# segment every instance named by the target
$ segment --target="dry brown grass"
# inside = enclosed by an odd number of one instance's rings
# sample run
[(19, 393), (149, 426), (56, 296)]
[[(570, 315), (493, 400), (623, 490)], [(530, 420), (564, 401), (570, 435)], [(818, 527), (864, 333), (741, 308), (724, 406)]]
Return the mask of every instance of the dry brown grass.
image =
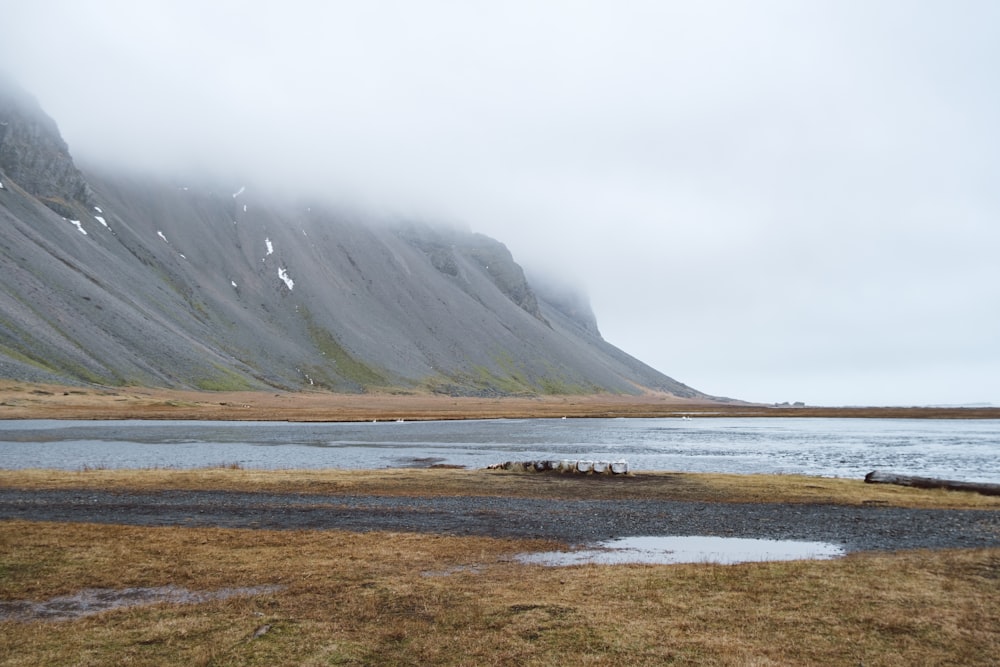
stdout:
[(187, 490), (201, 489), (329, 494), (365, 494), (411, 496), (488, 496), (577, 499), (651, 499), (720, 502), (784, 502), (936, 508), (1000, 508), (1000, 497), (937, 489), (925, 490), (885, 485), (872, 485), (855, 480), (786, 475), (747, 475), (643, 472), (626, 476), (589, 476), (554, 473), (517, 473), (501, 471), (440, 469), (328, 470), (249, 470), (224, 467), (192, 470), (149, 469), (143, 470), (94, 469), (83, 471), (27, 470), (0, 470), (0, 487), (35, 489), (82, 488), (152, 490), (166, 489)]
[[(663, 665), (989, 665), (1000, 655), (1000, 550), (857, 555), (834, 561), (767, 563), (738, 565), (588, 566), (554, 569), (519, 564), (510, 558), (521, 551), (552, 547), (545, 542), (382, 533), (290, 532), (49, 524), (14, 521), (0, 523), (0, 600), (43, 599), (89, 587), (161, 586), (171, 584), (197, 590), (280, 583), (280, 592), (200, 604), (167, 604), (119, 610), (66, 622), (0, 623), (0, 665), (132, 664), (241, 665)], [(270, 630), (255, 639), (254, 632), (265, 625)]]
[[(513, 554), (556, 547), (552, 542), (408, 534), (130, 527), (0, 521), (0, 601), (41, 600), (86, 589), (174, 585), (197, 591), (279, 584), (279, 592), (198, 604), (164, 604), (113, 611), (65, 622), (0, 622), (0, 665), (416, 665), (706, 665), (992, 665), (1000, 653), (1000, 549), (855, 555), (840, 560), (735, 565), (583, 566), (556, 569), (519, 564)], [(860, 481), (803, 477), (644, 473), (623, 478), (522, 474), (468, 470), (260, 471), (221, 468), (206, 470), (0, 471), (0, 486), (31, 488), (213, 489), (406, 495), (493, 495), (550, 498), (645, 498), (739, 502), (812, 502), (958, 508), (997, 508), (1000, 499), (967, 493), (866, 485)], [(0, 383), (0, 418), (147, 418), (329, 420), (499, 417), (727, 415), (999, 417), (1000, 411), (833, 411), (691, 404), (661, 396), (521, 398), (488, 400), (426, 396), (172, 392), (159, 390), (45, 387)]]
[(691, 401), (666, 394), (651, 393), (640, 395), (530, 396), (494, 398), (454, 397), (417, 392), (403, 393), (340, 394), (325, 392), (213, 392), (134, 387), (73, 387), (31, 384), (0, 380), (0, 419), (190, 419), (215, 420), (338, 421), (456, 419), (492, 418), (625, 417), (667, 417), (684, 415), (742, 417), (815, 417), (1000, 418), (1000, 408), (800, 408), (765, 406), (732, 402)]

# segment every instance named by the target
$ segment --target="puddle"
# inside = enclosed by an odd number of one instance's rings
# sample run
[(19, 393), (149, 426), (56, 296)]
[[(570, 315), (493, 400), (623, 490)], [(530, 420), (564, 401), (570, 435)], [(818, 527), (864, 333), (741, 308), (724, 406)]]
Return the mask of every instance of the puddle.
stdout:
[(172, 603), (191, 604), (276, 592), (284, 587), (276, 585), (265, 585), (253, 587), (228, 588), (211, 591), (192, 591), (174, 586), (115, 589), (84, 589), (72, 595), (60, 596), (42, 602), (22, 601), (0, 601), (0, 620), (32, 621), (39, 620), (60, 621), (69, 620), (110, 610), (167, 602)]
[(751, 562), (810, 559), (828, 559), (844, 556), (844, 548), (834, 544), (818, 542), (700, 536), (637, 536), (601, 542), (591, 548), (566, 552), (544, 552), (517, 555), (518, 562), (551, 566), (566, 566), (588, 564), (659, 564), (704, 563), (731, 564)]

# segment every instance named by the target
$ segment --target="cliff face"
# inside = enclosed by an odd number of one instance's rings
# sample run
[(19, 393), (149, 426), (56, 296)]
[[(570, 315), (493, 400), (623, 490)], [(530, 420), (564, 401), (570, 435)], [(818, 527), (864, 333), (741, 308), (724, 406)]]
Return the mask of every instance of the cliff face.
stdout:
[(90, 193), (86, 180), (75, 165), (54, 121), (39, 109), (36, 101), (13, 84), (0, 79), (0, 171), (26, 191), (63, 216), (74, 218), (89, 207)]
[(585, 298), (535, 289), (503, 243), (480, 235), (414, 224), (371, 223), (321, 205), (281, 201), (254, 184), (181, 183), (77, 169), (53, 123), (25, 96), (0, 95), (0, 234), (0, 376), (25, 380), (219, 389), (316, 388), (355, 392), (378, 388), (419, 389), (457, 394), (492, 395), (523, 393), (638, 392), (652, 389), (692, 398), (708, 398), (645, 365), (602, 340)]
[(425, 225), (408, 225), (400, 230), (401, 235), (412, 244), (424, 251), (436, 269), (446, 275), (459, 278), (459, 260), (478, 266), (501, 292), (526, 312), (544, 322), (536, 296), (522, 269), (515, 261), (509, 250), (500, 242), (480, 234), (461, 234), (436, 230)]

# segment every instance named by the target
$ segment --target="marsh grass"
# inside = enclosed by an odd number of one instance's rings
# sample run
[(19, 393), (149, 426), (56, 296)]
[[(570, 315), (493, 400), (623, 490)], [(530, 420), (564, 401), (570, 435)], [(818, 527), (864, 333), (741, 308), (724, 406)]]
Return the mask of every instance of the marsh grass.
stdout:
[(770, 665), (988, 665), (1000, 654), (1000, 549), (853, 555), (839, 560), (723, 565), (597, 566), (550, 568), (520, 564), (511, 557), (523, 551), (553, 548), (552, 542), (407, 534), (126, 527), (13, 521), (0, 523), (0, 600), (41, 600), (87, 588), (178, 585), (194, 591), (279, 583), (279, 592), (198, 604), (163, 604), (110, 611), (72, 621), (0, 623), (0, 665), (122, 664), (249, 665), (614, 665), (709, 664)]
[(0, 470), (0, 486), (29, 489), (85, 488), (150, 490), (167, 489), (201, 489), (329, 494), (374, 494), (404, 496), (488, 496), (577, 499), (652, 499), (718, 502), (780, 502), (939, 508), (1000, 508), (1000, 497), (940, 489), (926, 490), (884, 485), (871, 485), (857, 480), (785, 475), (748, 475), (645, 472), (624, 476), (582, 475), (554, 473), (517, 473), (502, 471), (445, 469), (320, 470), (266, 470), (242, 469), (238, 463), (227, 463), (218, 467), (192, 470), (164, 469), (119, 470), (90, 467), (80, 471), (31, 470)]
[[(281, 531), (73, 524), (0, 521), (0, 603), (23, 600), (41, 601), (87, 589), (175, 586), (197, 592), (278, 584), (278, 592), (197, 604), (166, 603), (108, 611), (70, 621), (0, 622), (0, 665), (621, 665), (915, 665), (989, 665), (1000, 655), (1000, 549), (852, 555), (839, 560), (711, 565), (587, 565), (556, 569), (519, 563), (515, 554), (566, 548), (553, 541), (334, 531)], [(213, 489), (408, 495), (502, 495), (547, 498), (668, 498), (736, 502), (827, 502), (932, 507), (998, 508), (998, 498), (965, 493), (867, 485), (859, 481), (786, 476), (644, 474), (623, 478), (522, 474), (483, 470), (263, 471), (222, 467), (198, 470), (0, 471), (0, 486), (28, 488)]]

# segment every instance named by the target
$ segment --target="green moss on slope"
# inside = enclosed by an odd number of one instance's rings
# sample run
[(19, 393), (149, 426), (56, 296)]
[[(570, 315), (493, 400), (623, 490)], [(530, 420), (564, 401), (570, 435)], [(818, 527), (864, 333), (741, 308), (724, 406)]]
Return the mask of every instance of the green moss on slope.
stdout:
[(246, 379), (234, 371), (213, 362), (212, 366), (215, 371), (214, 375), (195, 379), (193, 382), (197, 388), (206, 391), (245, 391), (255, 389), (254, 385)]
[(308, 310), (302, 307), (301, 312), (306, 324), (310, 338), (316, 347), (334, 366), (334, 374), (347, 382), (352, 383), (362, 388), (377, 386), (387, 386), (389, 383), (385, 376), (377, 370), (355, 358), (344, 348), (328, 330), (316, 324)]

